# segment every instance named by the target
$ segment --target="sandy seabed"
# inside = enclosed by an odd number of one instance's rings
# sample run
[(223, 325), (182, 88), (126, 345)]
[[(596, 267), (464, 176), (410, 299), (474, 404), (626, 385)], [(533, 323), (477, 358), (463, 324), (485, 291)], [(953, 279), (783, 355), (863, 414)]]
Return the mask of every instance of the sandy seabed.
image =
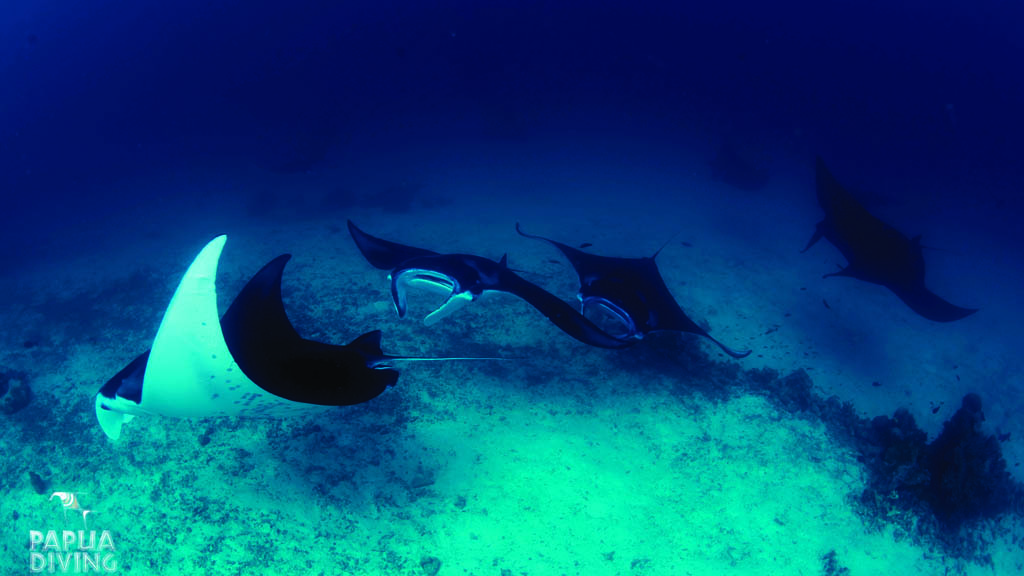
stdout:
[[(445, 188), (451, 203), (399, 213), (363, 208), (312, 216), (241, 216), (227, 204), (152, 234), (143, 221), (100, 250), (40, 263), (4, 280), (0, 366), (27, 374), (36, 396), (30, 407), (5, 419), (0, 573), (29, 573), (29, 531), (76, 528), (81, 519), (46, 500), (50, 491), (78, 492), (91, 527), (111, 531), (120, 572), (135, 574), (511, 574), (847, 574), (1014, 574), (1022, 570), (1021, 519), (1008, 518), (989, 528), (988, 566), (950, 558), (892, 527), (868, 528), (851, 502), (864, 489), (865, 473), (854, 454), (811, 417), (785, 412), (764, 397), (738, 389), (712, 395), (702, 367), (671, 360), (671, 347), (701, 347), (712, 360), (748, 369), (806, 370), (820, 396), (836, 395), (863, 416), (887, 415), (904, 405), (933, 437), (970, 390), (983, 395), (988, 431), (1012, 434), (1002, 448), (1013, 473), (1020, 479), (1021, 361), (1011, 352), (1021, 339), (1012, 329), (1012, 287), (985, 282), (1008, 256), (991, 251), (971, 262), (972, 278), (955, 276), (949, 255), (935, 259), (935, 286), (953, 301), (971, 294), (983, 312), (956, 324), (935, 325), (916, 317), (883, 289), (843, 279), (820, 280), (842, 258), (828, 245), (800, 255), (817, 216), (812, 201), (797, 210), (808, 217), (805, 227), (778, 227), (788, 205), (762, 197), (746, 198), (695, 178), (685, 182), (693, 195), (670, 212), (657, 194), (641, 189), (624, 201), (582, 206), (577, 192), (483, 198), (467, 191), (510, 184), (462, 175)], [(513, 361), (404, 365), (398, 386), (366, 405), (332, 409), (289, 420), (136, 418), (117, 443), (108, 441), (94, 421), (92, 398), (99, 386), (148, 345), (179, 276), (204, 242), (222, 231), (230, 234), (219, 272), (223, 308), (257, 267), (283, 251), (295, 254), (284, 275), (285, 301), (296, 327), (307, 337), (342, 344), (371, 329), (383, 329), (385, 352), (406, 355), (499, 355)], [(513, 223), (573, 245), (591, 241), (595, 254), (648, 256), (676, 232), (680, 236), (657, 259), (666, 281), (691, 317), (708, 321), (716, 337), (731, 346), (756, 350), (747, 360), (730, 360), (700, 338), (679, 337), (618, 352), (587, 348), (557, 331), (538, 313), (511, 296), (492, 294), (435, 327), (394, 318), (384, 274), (364, 263), (343, 228), (348, 217), (376, 236), (440, 251), (473, 253), (497, 259), (505, 252), (525, 277), (570, 300), (577, 286), (570, 268), (550, 246), (515, 236)], [(413, 303), (412, 317), (423, 317), (433, 301), (427, 296)], [(29, 472), (46, 482), (41, 495)]]

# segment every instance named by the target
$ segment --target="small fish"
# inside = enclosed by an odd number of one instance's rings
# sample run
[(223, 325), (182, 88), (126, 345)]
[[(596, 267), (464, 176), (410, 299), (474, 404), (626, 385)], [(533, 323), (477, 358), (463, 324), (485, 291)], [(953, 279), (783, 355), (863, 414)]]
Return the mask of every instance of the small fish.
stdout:
[(580, 244), (579, 248), (583, 249), (586, 248), (593, 246), (593, 244), (588, 242), (583, 242), (585, 243)]
[(826, 309), (832, 310), (831, 309), (831, 307), (827, 301), (828, 300), (823, 299), (822, 301)]

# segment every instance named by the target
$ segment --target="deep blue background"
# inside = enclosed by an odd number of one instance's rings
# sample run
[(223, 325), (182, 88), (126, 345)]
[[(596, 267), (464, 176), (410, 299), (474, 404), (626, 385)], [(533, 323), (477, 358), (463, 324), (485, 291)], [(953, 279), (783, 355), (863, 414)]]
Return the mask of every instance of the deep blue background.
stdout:
[(731, 138), (754, 134), (805, 160), (810, 175), (813, 154), (821, 154), (841, 172), (891, 193), (962, 197), (991, 206), (1005, 225), (1017, 216), (1024, 187), (1024, 9), (1019, 2), (988, 0), (969, 2), (900, 1), (750, 3), (465, 1), (408, 2), (76, 1), (39, 0), (0, 7), (0, 192), (3, 202), (1, 240), (6, 261), (26, 255), (66, 224), (148, 199), (115, 183), (204, 166), (251, 164), (276, 174), (314, 169), (329, 150), (360, 149), (359, 141), (374, 138), (400, 147), (435, 141), (527, 140), (538, 133), (561, 133), (670, 142), (690, 140), (695, 132)]

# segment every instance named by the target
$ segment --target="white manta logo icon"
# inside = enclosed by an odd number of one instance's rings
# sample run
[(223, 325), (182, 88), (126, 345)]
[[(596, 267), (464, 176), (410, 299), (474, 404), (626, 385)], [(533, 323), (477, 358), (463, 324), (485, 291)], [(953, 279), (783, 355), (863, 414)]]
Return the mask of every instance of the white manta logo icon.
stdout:
[(68, 510), (74, 510), (82, 513), (83, 525), (87, 530), (87, 517), (93, 510), (83, 509), (80, 504), (77, 493), (69, 492), (53, 492), (49, 499), (51, 501), (55, 498), (59, 498), (63, 511), (66, 520)]

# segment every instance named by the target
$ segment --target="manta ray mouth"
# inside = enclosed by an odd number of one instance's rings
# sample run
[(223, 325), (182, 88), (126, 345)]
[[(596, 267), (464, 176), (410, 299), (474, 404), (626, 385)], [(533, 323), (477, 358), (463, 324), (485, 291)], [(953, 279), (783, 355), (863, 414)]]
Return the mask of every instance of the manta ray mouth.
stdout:
[(472, 295), (462, 290), (458, 281), (449, 275), (431, 270), (411, 268), (391, 274), (391, 286), (393, 302), (399, 317), (404, 318), (407, 312), (407, 294), (409, 288), (424, 289), (433, 292), (447, 295), (445, 301), (436, 309), (424, 318), (424, 323), (428, 325), (434, 324), (451, 314), (473, 299)]
[(632, 317), (618, 305), (604, 298), (594, 297), (581, 298), (581, 313), (588, 319), (608, 334), (619, 340), (641, 339), (643, 336)]

